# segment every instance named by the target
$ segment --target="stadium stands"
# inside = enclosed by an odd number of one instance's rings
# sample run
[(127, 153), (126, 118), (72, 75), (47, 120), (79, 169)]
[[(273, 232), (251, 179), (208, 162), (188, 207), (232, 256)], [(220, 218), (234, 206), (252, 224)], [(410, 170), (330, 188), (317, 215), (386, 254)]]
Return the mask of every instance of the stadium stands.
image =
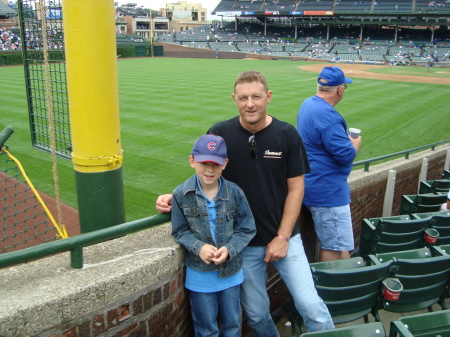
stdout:
[[(365, 37), (361, 42), (359, 36), (361, 31), (352, 26), (348, 27), (332, 27), (327, 39), (326, 30), (303, 26), (298, 27), (296, 36), (293, 27), (270, 25), (264, 35), (265, 28), (261, 21), (249, 18), (245, 18), (239, 23), (237, 31), (233, 22), (222, 22), (221, 27), (217, 28), (212, 32), (209, 25), (199, 27), (175, 34), (161, 34), (156, 41), (199, 48), (193, 43), (188, 44), (185, 42), (202, 42), (198, 47), (202, 49), (209, 48), (215, 50), (234, 51), (249, 54), (262, 54), (277, 57), (324, 60), (336, 62), (366, 63), (402, 65), (406, 64), (427, 65), (431, 62), (450, 67), (450, 37), (445, 40), (432, 44), (422, 30), (402, 30), (405, 34), (398, 37), (399, 42), (394, 41), (393, 31), (374, 28), (374, 26), (364, 27)], [(228, 46), (211, 42), (231, 43)], [(369, 19), (381, 20), (378, 16)], [(318, 7), (325, 1), (320, 1)], [(299, 6), (308, 3), (302, 2)], [(209, 42), (205, 46), (204, 42)]]

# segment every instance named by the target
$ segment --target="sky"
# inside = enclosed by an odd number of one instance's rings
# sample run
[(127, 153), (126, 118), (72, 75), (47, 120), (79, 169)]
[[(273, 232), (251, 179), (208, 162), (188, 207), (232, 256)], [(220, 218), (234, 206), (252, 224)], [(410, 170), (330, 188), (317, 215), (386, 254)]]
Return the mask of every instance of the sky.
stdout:
[[(137, 3), (138, 6), (144, 6), (144, 8), (149, 8), (153, 10), (157, 10), (161, 8), (165, 7), (166, 3), (175, 3), (178, 1), (172, 0), (131, 0), (127, 1), (121, 0), (114, 0), (121, 5), (128, 3)], [(211, 11), (214, 10), (220, 1), (221, 0), (182, 0), (188, 3), (201, 3), (204, 8), (207, 8), (208, 12), (208, 20), (216, 19), (222, 17), (211, 16)]]

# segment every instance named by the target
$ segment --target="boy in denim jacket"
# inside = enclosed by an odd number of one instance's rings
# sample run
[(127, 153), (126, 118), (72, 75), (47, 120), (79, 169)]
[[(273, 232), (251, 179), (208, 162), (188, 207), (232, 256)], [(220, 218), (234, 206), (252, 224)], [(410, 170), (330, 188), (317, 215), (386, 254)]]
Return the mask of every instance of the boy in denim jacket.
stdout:
[(201, 137), (195, 142), (189, 161), (196, 174), (174, 189), (171, 219), (172, 223), (172, 235), (185, 249), (186, 280), (185, 285), (189, 293), (195, 336), (219, 336), (218, 317), (220, 317), (222, 337), (240, 337), (240, 285), (244, 280), (241, 251), (255, 235), (256, 231), (254, 219), (243, 191), (235, 184), (224, 179), (221, 175), (228, 161), (226, 146), (223, 138), (209, 134)]

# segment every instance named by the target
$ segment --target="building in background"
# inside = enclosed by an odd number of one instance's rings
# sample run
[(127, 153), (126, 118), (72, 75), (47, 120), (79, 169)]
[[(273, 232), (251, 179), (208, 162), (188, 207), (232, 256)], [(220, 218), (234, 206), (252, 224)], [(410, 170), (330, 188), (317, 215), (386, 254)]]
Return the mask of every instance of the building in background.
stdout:
[(16, 10), (16, 1), (8, 0), (0, 0), (0, 26), (3, 27), (8, 28), (17, 27), (18, 23), (18, 18)]
[(146, 40), (150, 40), (151, 35), (155, 37), (169, 32), (174, 33), (183, 31), (210, 23), (207, 19), (207, 9), (202, 7), (201, 3), (189, 3), (185, 1), (181, 1), (176, 3), (167, 3), (165, 8), (160, 8), (159, 10), (146, 8), (137, 6), (137, 3), (127, 3), (119, 7), (116, 1), (116, 32), (122, 34), (137, 35)]
[(210, 24), (207, 17), (207, 9), (202, 7), (202, 3), (189, 3), (186, 1), (180, 1), (176, 3), (167, 3), (165, 8), (161, 8), (158, 13), (169, 20), (169, 28), (171, 32), (180, 32), (188, 30), (188, 29)]

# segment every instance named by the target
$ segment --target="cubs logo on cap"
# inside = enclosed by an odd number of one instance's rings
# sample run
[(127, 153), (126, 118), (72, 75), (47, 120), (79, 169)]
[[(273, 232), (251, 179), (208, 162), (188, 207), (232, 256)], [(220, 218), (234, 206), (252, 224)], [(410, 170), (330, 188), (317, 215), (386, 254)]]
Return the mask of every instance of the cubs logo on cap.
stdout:
[(223, 138), (212, 134), (208, 134), (200, 137), (194, 144), (192, 151), (192, 154), (194, 157), (195, 162), (213, 162), (221, 166), (225, 165), (227, 157), (227, 150), (225, 142)]

